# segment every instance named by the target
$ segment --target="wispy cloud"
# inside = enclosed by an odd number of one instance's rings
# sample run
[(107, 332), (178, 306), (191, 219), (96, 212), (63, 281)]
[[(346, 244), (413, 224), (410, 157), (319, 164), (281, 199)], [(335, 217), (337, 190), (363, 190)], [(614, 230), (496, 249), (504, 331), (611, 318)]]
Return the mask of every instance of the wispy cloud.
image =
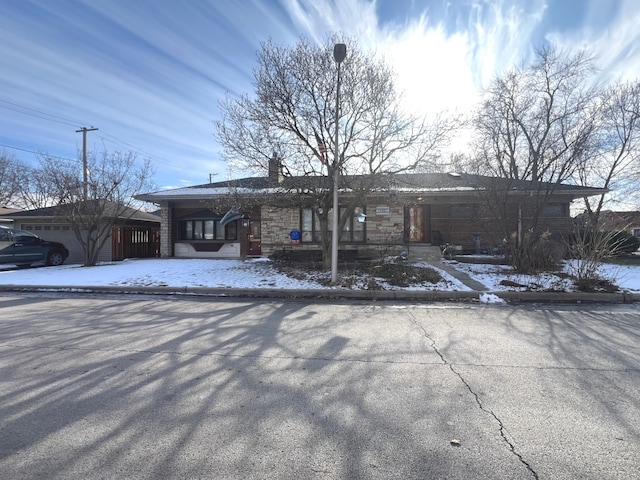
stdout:
[(361, 46), (374, 50), (385, 56), (397, 74), (399, 87), (406, 92), (407, 103), (428, 110), (451, 109), (465, 111), (474, 105), (479, 90), (497, 73), (530, 55), (532, 36), (544, 21), (545, 2), (481, 1), (471, 2), (461, 7), (449, 6), (436, 14), (426, 7), (416, 16), (401, 23), (381, 23), (373, 3), (362, 0), (345, 0), (336, 5), (332, 1), (286, 0), (287, 9), (300, 30), (311, 29), (311, 37), (322, 41), (327, 24), (351, 37), (353, 31)]
[[(599, 65), (607, 75), (635, 77), (640, 70), (640, 38), (636, 27), (640, 22), (640, 4), (635, 0), (617, 1), (604, 15), (601, 1), (563, 0), (469, 0), (465, 2), (394, 2), (386, 0), (284, 0), (269, 2), (250, 0), (240, 2), (151, 0), (100, 2), (85, 0), (52, 2), (11, 2), (3, 4), (0, 30), (0, 143), (74, 158), (81, 139), (74, 129), (93, 125), (101, 129), (89, 135), (90, 145), (98, 149), (136, 149), (144, 156), (151, 156), (158, 169), (157, 183), (162, 187), (206, 182), (211, 172), (223, 177), (227, 167), (218, 160), (218, 148), (213, 137), (213, 120), (219, 117), (217, 103), (228, 92), (235, 95), (252, 92), (252, 72), (260, 43), (270, 38), (283, 45), (293, 45), (301, 34), (322, 43), (329, 34), (339, 32), (358, 39), (360, 46), (383, 55), (394, 67), (399, 88), (405, 92), (407, 104), (427, 113), (447, 109), (465, 112), (474, 107), (480, 90), (496, 74), (528, 57), (533, 48), (548, 40), (568, 49), (587, 47), (597, 54)], [(52, 121), (7, 107), (1, 100), (11, 101), (41, 113), (57, 115), (66, 121)]]
[[(579, 29), (569, 32), (554, 30), (548, 34), (549, 41), (566, 50), (585, 49), (592, 53), (595, 57), (595, 63), (600, 70), (603, 81), (618, 78), (628, 80), (637, 79), (640, 75), (640, 31), (638, 27), (640, 23), (640, 3), (635, 0), (629, 0), (614, 2), (604, 2), (592, 0), (588, 3), (587, 20)], [(604, 24), (603, 19), (608, 20)]]

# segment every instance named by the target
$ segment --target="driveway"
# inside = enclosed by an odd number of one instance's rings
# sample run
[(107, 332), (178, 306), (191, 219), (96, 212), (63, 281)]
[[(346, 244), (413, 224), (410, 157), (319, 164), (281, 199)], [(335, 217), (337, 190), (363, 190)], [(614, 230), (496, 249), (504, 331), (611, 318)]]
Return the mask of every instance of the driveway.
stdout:
[(617, 305), (585, 307), (516, 307), (456, 304), (420, 305), (365, 302), (348, 303), (148, 297), (87, 297), (4, 294), (0, 299), (0, 469), (3, 478), (231, 478), (406, 479), (637, 478), (640, 449), (640, 400), (636, 392), (640, 379), (640, 315), (633, 306)]

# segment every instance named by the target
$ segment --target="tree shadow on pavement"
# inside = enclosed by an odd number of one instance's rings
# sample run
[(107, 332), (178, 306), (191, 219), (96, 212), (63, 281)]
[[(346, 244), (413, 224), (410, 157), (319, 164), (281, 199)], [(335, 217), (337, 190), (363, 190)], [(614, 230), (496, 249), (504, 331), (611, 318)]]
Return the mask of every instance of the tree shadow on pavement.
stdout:
[[(208, 301), (58, 299), (19, 304), (9, 299), (0, 302), (4, 320), (0, 323), (2, 363), (0, 401), (0, 468), (8, 478), (94, 478), (98, 477), (179, 478), (462, 478), (463, 474), (478, 478), (512, 478), (522, 467), (504, 446), (495, 427), (404, 313), (390, 319), (384, 311), (364, 305), (356, 307), (333, 305), (328, 308), (304, 302), (212, 300)], [(452, 447), (450, 440), (455, 437), (468, 439), (462, 448)]]

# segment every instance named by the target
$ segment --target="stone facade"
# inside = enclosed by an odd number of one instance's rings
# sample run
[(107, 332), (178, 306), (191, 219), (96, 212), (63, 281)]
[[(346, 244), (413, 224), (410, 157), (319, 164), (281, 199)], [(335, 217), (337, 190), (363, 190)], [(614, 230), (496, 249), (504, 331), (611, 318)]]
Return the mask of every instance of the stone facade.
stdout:
[(367, 244), (380, 246), (387, 245), (400, 245), (404, 243), (404, 220), (403, 207), (399, 206), (389, 206), (385, 204), (374, 204), (367, 206), (366, 229), (366, 234)]
[(271, 256), (275, 251), (290, 247), (292, 243), (290, 236), (291, 230), (300, 228), (300, 214), (298, 209), (284, 208), (279, 208), (263, 206), (261, 210), (262, 251), (263, 256)]
[[(341, 243), (340, 249), (352, 250), (387, 248), (394, 245), (401, 245), (403, 241), (403, 208), (398, 206), (389, 207), (381, 204), (368, 207), (365, 224), (366, 244)], [(298, 250), (317, 250), (321, 247), (319, 243), (301, 243), (295, 247), (290, 237), (290, 232), (295, 229), (300, 229), (300, 208), (283, 208), (263, 207), (261, 213), (262, 241), (262, 256), (269, 256), (279, 250), (294, 248)]]

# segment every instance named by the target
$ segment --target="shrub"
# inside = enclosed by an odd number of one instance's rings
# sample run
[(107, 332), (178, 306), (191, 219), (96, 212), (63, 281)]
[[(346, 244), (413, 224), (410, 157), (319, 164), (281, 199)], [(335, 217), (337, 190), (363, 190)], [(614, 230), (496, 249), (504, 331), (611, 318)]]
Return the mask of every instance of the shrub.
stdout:
[(631, 254), (637, 251), (640, 246), (640, 238), (635, 237), (626, 231), (620, 231), (618, 232), (614, 232), (611, 237), (611, 254), (615, 256)]
[(529, 232), (524, 235), (522, 240), (522, 244), (518, 249), (511, 244), (506, 253), (512, 266), (516, 272), (526, 274), (533, 274), (543, 271), (556, 270), (559, 266), (566, 251), (563, 240), (560, 236), (552, 234), (548, 231), (546, 231), (537, 236)]
[(577, 229), (568, 237), (569, 251), (573, 259), (567, 263), (567, 271), (574, 277), (576, 286), (580, 291), (589, 292), (603, 291), (612, 292), (617, 290), (614, 279), (604, 278), (600, 272), (600, 266), (605, 258), (623, 254), (637, 250), (637, 243), (629, 239), (630, 235), (625, 232), (609, 232)]

